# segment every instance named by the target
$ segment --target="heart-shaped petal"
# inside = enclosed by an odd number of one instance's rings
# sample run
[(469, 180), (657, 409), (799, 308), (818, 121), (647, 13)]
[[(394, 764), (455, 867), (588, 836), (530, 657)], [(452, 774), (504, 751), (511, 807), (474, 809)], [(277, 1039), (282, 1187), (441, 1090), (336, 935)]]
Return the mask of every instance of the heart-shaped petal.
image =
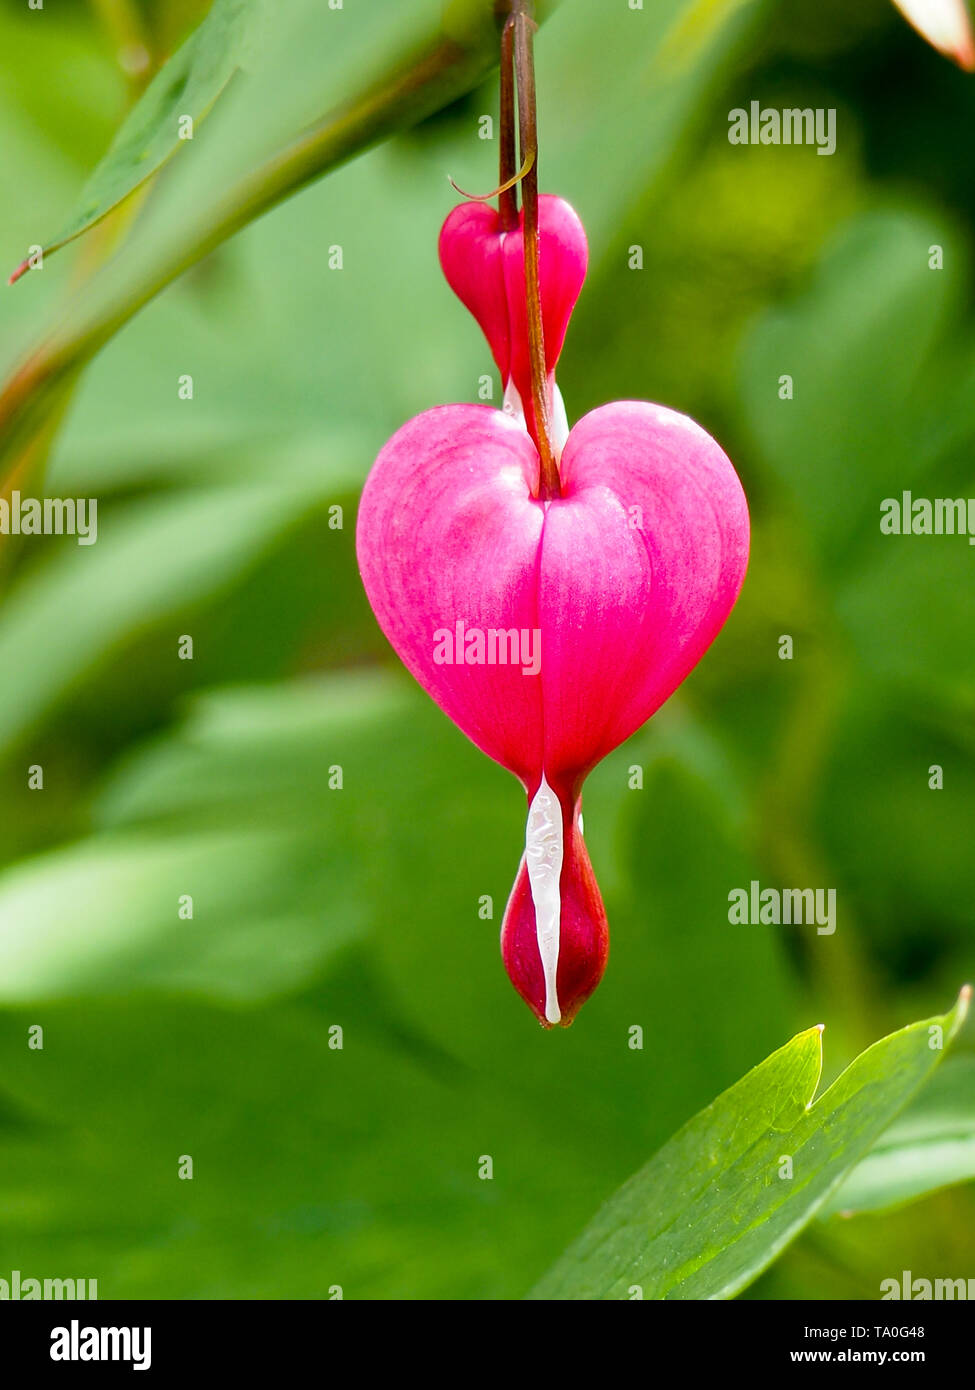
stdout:
[(484, 406), (456, 405), (435, 408), (409, 421), (384, 446), (366, 482), (358, 512), (357, 553), (364, 586), (380, 626), (410, 672), (478, 747), (530, 784), (542, 748), (542, 687), (539, 673), (524, 674), (525, 662), (497, 661), (499, 639), (495, 637), (494, 662), (488, 665), (487, 633), (517, 633), (520, 653), (521, 635), (537, 631), (537, 572), (545, 510), (532, 496), (538, 485), (538, 455), (524, 428), (504, 413)]
[(545, 741), (544, 766), (550, 780), (570, 778), (578, 784), (591, 767), (643, 724), (690, 673), (720, 631), (739, 594), (747, 565), (750, 532), (747, 505), (736, 471), (715, 441), (689, 417), (645, 402), (615, 402), (585, 415), (571, 430), (560, 463), (562, 497), (549, 505), (543, 536), (537, 603), (541, 614)]
[[(381, 627), (415, 678), (479, 747), (518, 775), (533, 796), (544, 770), (550, 781), (576, 790), (591, 767), (645, 722), (689, 673), (720, 630), (741, 588), (748, 556), (748, 510), (736, 472), (716, 442), (686, 416), (641, 402), (620, 402), (593, 411), (572, 428), (561, 461), (562, 496), (549, 502), (537, 500), (538, 456), (524, 429), (497, 410), (470, 404), (437, 408), (410, 421), (385, 445), (367, 481), (359, 511), (357, 543), (363, 582)], [(533, 645), (540, 653), (540, 671), (532, 671)]]

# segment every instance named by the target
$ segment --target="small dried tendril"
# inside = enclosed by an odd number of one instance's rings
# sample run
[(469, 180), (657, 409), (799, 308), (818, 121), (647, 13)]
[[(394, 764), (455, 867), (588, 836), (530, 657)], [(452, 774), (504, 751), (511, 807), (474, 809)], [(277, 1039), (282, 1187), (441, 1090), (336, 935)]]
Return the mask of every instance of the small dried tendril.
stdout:
[(477, 195), (465, 191), (448, 174), (448, 181), (459, 195), (471, 201), (482, 202), (488, 202), (512, 189), (526, 177), (534, 164), (535, 152), (530, 150), (522, 166), (513, 176), (485, 195)]

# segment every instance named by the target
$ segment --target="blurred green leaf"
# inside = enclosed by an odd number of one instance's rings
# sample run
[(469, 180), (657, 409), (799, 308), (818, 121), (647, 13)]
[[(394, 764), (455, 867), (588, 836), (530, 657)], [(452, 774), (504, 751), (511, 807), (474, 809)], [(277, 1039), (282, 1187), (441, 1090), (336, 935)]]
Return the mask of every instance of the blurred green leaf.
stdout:
[(176, 163), (130, 235), (109, 263), (72, 298), (68, 311), (57, 314), (44, 335), (23, 354), (0, 395), (0, 428), (4, 444), (0, 472), (42, 425), (80, 367), (160, 290), (234, 233), (293, 192), (395, 132), (421, 121), (474, 86), (496, 61), (496, 28), (491, 0), (452, 0), (445, 10), (437, 0), (376, 0), (349, 26), (344, 11), (332, 10), (313, 0), (292, 0), (271, 32), (258, 69), (243, 82), (234, 84)]
[[(971, 932), (971, 904), (975, 898), (975, 862), (970, 852), (970, 810), (975, 801), (975, 757), (966, 725), (947, 715), (937, 719), (928, 704), (905, 693), (897, 698), (888, 684), (863, 678), (854, 685), (818, 786), (816, 816), (818, 836), (836, 872), (842, 896), (852, 909), (865, 936), (889, 971), (910, 973), (930, 959), (953, 937), (966, 944)], [(932, 765), (942, 768), (942, 787), (930, 787)], [(963, 956), (957, 968), (969, 969)]]
[[(223, 487), (184, 491), (164, 498), (136, 502), (98, 517), (97, 544), (79, 545), (69, 538), (57, 558), (33, 568), (13, 587), (0, 613), (0, 668), (3, 672), (4, 723), (0, 732), (0, 751), (7, 751), (90, 669), (137, 632), (177, 615), (230, 584), (299, 519), (329, 504), (360, 475), (360, 466), (337, 458), (328, 466), (301, 455), (302, 470), (314, 462), (315, 470), (266, 481), (245, 480)], [(179, 632), (172, 632), (174, 662)], [(30, 661), (20, 659), (29, 650)]]
[[(972, 486), (970, 465), (962, 464), (975, 433), (971, 386), (971, 334), (959, 332), (959, 317), (969, 278), (969, 248), (956, 231), (930, 210), (883, 205), (848, 221), (824, 252), (812, 283), (789, 305), (763, 314), (745, 342), (741, 383), (746, 422), (755, 437), (764, 466), (788, 498), (801, 526), (801, 542), (819, 567), (842, 632), (852, 640), (856, 656), (871, 673), (933, 696), (951, 711), (967, 707), (975, 690), (975, 657), (968, 639), (967, 587), (972, 554), (964, 536), (896, 536), (881, 533), (881, 503), (906, 491), (925, 497), (966, 497)], [(780, 399), (779, 381), (791, 376), (795, 398)], [(931, 268), (931, 254), (940, 248), (943, 268)]]
[[(355, 851), (366, 820), (379, 830), (382, 818), (370, 813), (363, 777), (384, 754), (382, 726), (404, 716), (402, 691), (368, 677), (356, 677), (302, 689), (236, 692), (200, 702), (189, 726), (129, 767), (104, 797), (99, 818), (109, 832), (14, 866), (0, 876), (0, 998), (11, 1001), (120, 993), (136, 988), (198, 993), (226, 999), (263, 999), (294, 990), (316, 977), (334, 951), (372, 924), (371, 878), (377, 867)], [(342, 786), (329, 785), (334, 767), (342, 768)], [(192, 899), (192, 918), (180, 913), (186, 894)]]
[[(99, 1280), (98, 1297), (245, 1298), (327, 1298), (337, 1285), (347, 1298), (514, 1298), (523, 1290), (523, 1264), (551, 1242), (551, 1213), (587, 1181), (597, 1156), (585, 1135), (558, 1134), (530, 1110), (513, 1102), (502, 1078), (471, 1077), (401, 1030), (375, 973), (350, 958), (348, 969), (296, 1002), (243, 1011), (200, 1002), (140, 998), (49, 1004), (0, 1014), (0, 1050), (10, 1113), (36, 1117), (33, 1133), (21, 1126), (0, 1134), (0, 1252), (7, 1268), (74, 1271)], [(487, 1147), (495, 1159), (494, 1180), (478, 1180), (478, 1157)], [(27, 1028), (42, 1022), (44, 1051), (27, 1049)], [(192, 1181), (179, 1181), (180, 1156), (194, 1160)]]
[[(824, 252), (812, 282), (790, 305), (769, 310), (759, 320), (745, 343), (741, 376), (743, 407), (764, 463), (782, 487), (807, 529), (810, 546), (829, 566), (846, 572), (862, 558), (852, 541), (867, 527), (879, 533), (880, 501), (909, 487), (933, 464), (950, 428), (945, 407), (958, 369), (945, 370), (942, 339), (953, 320), (967, 276), (967, 251), (957, 234), (930, 213), (882, 207), (845, 223)], [(944, 269), (929, 269), (929, 249), (934, 243), (943, 247)], [(780, 399), (780, 377), (792, 377), (793, 399)]]
[[(503, 976), (495, 922), (478, 921), (478, 894), (491, 890), (499, 909), (517, 865), (526, 807), (514, 780), (486, 760), (405, 680), (357, 674), (289, 686), (215, 692), (197, 701), (187, 722), (125, 762), (98, 798), (90, 840), (18, 867), (0, 881), (5, 971), (0, 991), (28, 1008), (0, 1019), (0, 1040), (12, 1102), (57, 1118), (63, 1135), (3, 1152), (0, 1199), (18, 1213), (2, 1232), (19, 1268), (62, 1255), (97, 1262), (101, 1295), (168, 1291), (175, 1296), (309, 1296), (342, 1282), (348, 1297), (515, 1297), (547, 1261), (564, 1222), (582, 1222), (610, 1170), (634, 1164), (657, 1120), (646, 1098), (682, 1085), (683, 1070), (658, 1077), (653, 1050), (634, 1052), (626, 1045), (631, 1015), (653, 1030), (660, 997), (654, 976), (656, 941), (624, 927), (612, 994), (572, 1036), (554, 1038), (539, 1029)], [(606, 845), (620, 782), (620, 762), (586, 804)], [(168, 1002), (159, 993), (174, 990), (250, 1006), (243, 1020), (217, 1006)], [(45, 1023), (45, 1054), (30, 1054), (20, 1041), (23, 1026), (37, 1018)], [(181, 1152), (196, 1154), (195, 1188), (176, 1183), (170, 1161)], [(195, 919), (178, 921), (174, 894), (190, 883)], [(346, 1029), (345, 1055), (327, 1049), (327, 1025)], [(485, 1151), (495, 1157), (494, 1181), (480, 1183), (476, 1163)], [(343, 789), (328, 788), (328, 768), (343, 765)], [(104, 999), (140, 989), (139, 1006)], [(697, 1053), (693, 1041), (673, 1046), (673, 1060)], [(106, 1183), (116, 1193), (111, 1213), (102, 1202)], [(374, 950), (395, 937), (402, 950)]]
[[(618, 12), (597, 12), (583, 0), (562, 5), (537, 43), (542, 173), (543, 185), (567, 198), (581, 214), (593, 253), (594, 270), (610, 249), (620, 256), (621, 213), (641, 200), (674, 160), (692, 156), (699, 122), (710, 118), (711, 87), (741, 62), (746, 43), (762, 25), (762, 7), (735, 0), (710, 0), (707, 24), (697, 25), (685, 0), (666, 0), (635, 10), (622, 6)], [(587, 102), (562, 102), (556, 118), (546, 119), (548, 91), (553, 87), (565, 93), (599, 90), (600, 120), (594, 122)], [(606, 140), (606, 130), (639, 132), (639, 139)]]
[[(377, 0), (346, 26), (342, 14), (307, 0), (294, 0), (273, 30), (258, 68), (230, 86), (201, 131), (161, 181), (138, 223), (109, 265), (75, 296), (68, 315), (60, 314), (48, 334), (25, 353), (0, 397), (0, 428), (6, 426), (7, 447), (32, 436), (71, 373), (91, 358), (151, 297), (209, 251), (297, 189), (396, 131), (412, 126), (471, 88), (492, 68), (497, 54), (491, 0), (455, 0), (443, 10), (438, 0)], [(559, 84), (569, 90), (598, 80), (622, 122), (640, 119), (645, 129), (637, 157), (607, 142), (583, 109), (563, 111), (564, 130), (546, 156), (547, 178), (577, 203), (594, 239), (605, 241), (618, 225), (619, 213), (665, 166), (673, 143), (690, 123), (707, 85), (737, 48), (748, 25), (735, 5), (720, 6), (722, 19), (694, 61), (659, 66), (655, 57), (661, 41), (683, 10), (679, 0), (649, 13), (625, 12), (608, 27), (594, 56), (590, 14), (584, 5), (568, 5), (539, 48)], [(381, 241), (380, 262), (397, 243), (388, 217), (395, 203), (388, 178), (376, 201), (360, 209), (370, 237)], [(361, 309), (392, 301), (370, 296), (358, 299), (351, 323), (355, 326)], [(494, 176), (494, 145), (474, 141), (491, 159), (490, 177)], [(377, 341), (398, 343), (386, 323)], [(636, 34), (642, 60), (632, 62)], [(281, 256), (271, 236), (270, 260)], [(540, 18), (556, 6), (539, 6)], [(428, 244), (435, 247), (437, 223)]]
[[(521, 1277), (538, 1275), (567, 1228), (581, 1224), (609, 1175), (619, 1179), (697, 1103), (730, 1078), (751, 1049), (768, 1046), (789, 1015), (789, 982), (779, 942), (764, 932), (737, 940), (726, 919), (727, 878), (746, 873), (727, 821), (708, 804), (713, 749), (684, 783), (678, 738), (667, 752), (668, 775), (638, 794), (627, 791), (627, 764), (645, 755), (635, 742), (606, 762), (586, 790), (586, 816), (595, 867), (607, 887), (615, 950), (606, 979), (575, 1028), (554, 1039), (537, 1027), (503, 973), (496, 934), (524, 839), (525, 797), (512, 778), (487, 760), (407, 681), (359, 673), (284, 686), (216, 691), (196, 700), (185, 723), (123, 761), (95, 802), (93, 834), (84, 842), (15, 867), (0, 879), (0, 923), (11, 948), (0, 996), (13, 1002), (124, 993), (128, 984), (251, 1003), (328, 984), (341, 957), (335, 948), (356, 937), (382, 989), (366, 1010), (375, 1020), (395, 1018), (402, 1037), (423, 1040), (429, 1054), (454, 1060), (476, 1084), (503, 1085), (508, 1117), (527, 1112), (552, 1143), (540, 1162), (564, 1172), (567, 1189), (537, 1214), (546, 1238), (522, 1256)], [(761, 1011), (740, 1007), (757, 975), (768, 991)], [(697, 994), (706, 1019), (686, 1037), (687, 997)], [(644, 863), (652, 894), (628, 889), (634, 863)], [(194, 920), (177, 920), (178, 894), (194, 893)], [(570, 1184), (566, 1153), (582, 1149), (587, 1160)], [(673, 859), (685, 832), (694, 872)], [(487, 892), (495, 905), (491, 921), (479, 917), (479, 900)], [(329, 770), (342, 766), (342, 790), (329, 787)], [(634, 1024), (647, 1035), (639, 1051), (631, 1047)], [(653, 883), (668, 858), (667, 885)]]
[[(729, 778), (741, 772), (726, 765), (727, 750), (708, 742), (687, 713), (670, 705), (662, 723), (656, 715), (644, 741), (629, 744), (630, 754), (619, 759), (625, 856), (624, 890), (610, 902), (615, 960), (625, 949), (641, 967), (638, 977), (624, 964), (607, 995), (607, 1007), (645, 1025), (647, 1049), (666, 1048), (666, 1078), (655, 1085), (653, 1126), (657, 1144), (789, 1031), (796, 1017), (795, 982), (787, 942), (773, 930), (735, 927), (728, 922), (728, 892), (758, 875), (738, 808), (728, 794)], [(645, 764), (643, 791), (627, 790), (627, 767)], [(694, 1046), (672, 1043), (686, 1032), (692, 999)], [(601, 817), (591, 814), (592, 795), (586, 788), (586, 826), (598, 828)], [(760, 1008), (749, 1007), (758, 983), (762, 995)]]
[[(344, 882), (334, 848), (323, 847), (316, 837), (241, 830), (156, 837), (134, 835), (110, 837), (31, 860), (0, 876), (0, 954), (4, 963), (1, 997), (9, 1001), (125, 993), (150, 988), (240, 1000), (269, 997), (292, 989), (320, 970), (325, 960), (359, 933), (363, 910)], [(324, 919), (318, 906), (327, 897), (330, 911)]]
[[(946, 710), (964, 718), (975, 699), (975, 645), (970, 641), (972, 561), (975, 555), (965, 535), (911, 536), (881, 535), (878, 528), (881, 495), (877, 495), (877, 532), (859, 547), (863, 570), (845, 585), (837, 600), (837, 614), (853, 639), (864, 665), (879, 678), (896, 683), (909, 693), (931, 697)], [(966, 499), (975, 495), (975, 477), (969, 475), (961, 484), (929, 485), (915, 495)], [(882, 495), (900, 497), (898, 489)]]
[[(708, 1299), (732, 1297), (756, 1277), (810, 1220), (851, 1167), (869, 1152), (877, 1138), (937, 1066), (968, 1010), (967, 991), (948, 1015), (914, 1024), (872, 1046), (813, 1104), (821, 1067), (821, 1030), (817, 1027), (797, 1036), (699, 1114), (608, 1202), (590, 1225), (531, 1294), (535, 1299), (607, 1299), (632, 1297), (635, 1285), (644, 1299)], [(786, 1177), (781, 1170), (786, 1157), (792, 1165)]]
[(909, 1202), (945, 1186), (975, 1179), (975, 1056), (958, 1052), (947, 1059), (916, 1100), (879, 1139), (871, 1151), (843, 1181), (818, 1214), (821, 1218), (886, 1208)]
[(44, 246), (45, 257), (88, 230), (148, 179), (186, 142), (179, 134), (179, 121), (188, 115), (193, 121), (193, 132), (247, 56), (265, 18), (265, 0), (216, 0), (200, 25), (155, 76), (118, 131), (108, 151), (89, 178), (70, 217), (56, 236)]

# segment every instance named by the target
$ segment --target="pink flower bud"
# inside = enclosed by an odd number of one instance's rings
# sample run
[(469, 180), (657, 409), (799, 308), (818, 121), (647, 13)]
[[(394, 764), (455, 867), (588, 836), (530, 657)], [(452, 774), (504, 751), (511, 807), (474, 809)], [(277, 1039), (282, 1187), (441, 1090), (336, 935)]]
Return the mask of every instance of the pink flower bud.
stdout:
[[(513, 381), (523, 407), (530, 408), (531, 379), (525, 285), (523, 213), (519, 215), (519, 227), (505, 234), (499, 215), (491, 206), (476, 202), (459, 205), (448, 216), (441, 231), (439, 246), (441, 264), (448, 283), (478, 322), (488, 342), (505, 388)], [(579, 217), (567, 202), (553, 195), (541, 195), (538, 201), (539, 235), (539, 282), (546, 367), (551, 382), (564, 341), (568, 324), (585, 279), (588, 260), (587, 240)]]

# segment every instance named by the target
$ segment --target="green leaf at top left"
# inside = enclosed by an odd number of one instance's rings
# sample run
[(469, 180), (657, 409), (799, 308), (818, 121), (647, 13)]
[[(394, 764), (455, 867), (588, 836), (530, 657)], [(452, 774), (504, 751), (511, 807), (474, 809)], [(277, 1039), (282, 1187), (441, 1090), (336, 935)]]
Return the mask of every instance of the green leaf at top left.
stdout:
[[(247, 56), (257, 36), (265, 0), (215, 0), (205, 19), (154, 77), (117, 132), (111, 146), (89, 177), (71, 215), (55, 237), (44, 245), (44, 255), (50, 254), (90, 229), (159, 170), (186, 140), (186, 116), (195, 124), (208, 113), (236, 71), (246, 65)], [(26, 261), (14, 273), (13, 279), (29, 267)]]

